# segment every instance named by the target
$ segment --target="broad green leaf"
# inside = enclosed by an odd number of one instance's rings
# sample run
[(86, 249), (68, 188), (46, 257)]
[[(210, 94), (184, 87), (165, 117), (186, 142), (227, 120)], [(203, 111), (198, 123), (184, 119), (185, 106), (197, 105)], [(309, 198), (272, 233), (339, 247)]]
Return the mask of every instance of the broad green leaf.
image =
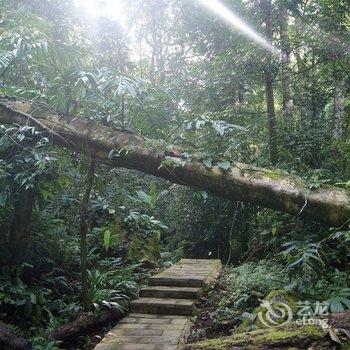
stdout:
[(137, 194), (141, 201), (148, 204), (151, 204), (151, 199), (149, 195), (142, 191), (137, 191)]
[(86, 88), (83, 79), (80, 78), (75, 84), (72, 90), (72, 98), (77, 101), (83, 100), (86, 94)]
[(30, 293), (30, 300), (32, 304), (36, 304), (37, 303), (37, 299), (35, 294), (34, 293)]
[(111, 239), (111, 234), (110, 230), (105, 230), (104, 233), (104, 248), (107, 252), (109, 248), (110, 247)]
[(203, 199), (206, 200), (207, 200), (209, 196), (207, 192), (205, 191), (200, 191), (200, 193)]
[(222, 162), (218, 162), (217, 165), (220, 168), (224, 170), (228, 170), (230, 168), (231, 164), (229, 161), (220, 161)]
[(208, 159), (202, 161), (202, 162), (206, 167), (211, 168), (212, 166), (212, 159), (210, 158)]

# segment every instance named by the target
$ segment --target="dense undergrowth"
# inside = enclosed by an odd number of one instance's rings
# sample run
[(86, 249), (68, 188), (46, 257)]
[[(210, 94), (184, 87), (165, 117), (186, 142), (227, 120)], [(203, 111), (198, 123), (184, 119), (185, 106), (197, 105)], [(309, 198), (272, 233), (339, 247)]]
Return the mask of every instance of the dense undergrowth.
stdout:
[(274, 290), (284, 290), (285, 292), (295, 296), (298, 300), (303, 301), (307, 300), (311, 303), (318, 301), (325, 301), (328, 305), (327, 313), (337, 312), (341, 312), (349, 309), (349, 283), (348, 276), (335, 271), (333, 275), (326, 274), (322, 276), (317, 276), (317, 281), (314, 281), (313, 288), (292, 288), (309, 282), (303, 280), (301, 276), (290, 271), (288, 267), (282, 265), (274, 260), (259, 260), (261, 261), (244, 263), (238, 267), (226, 268), (223, 273), (217, 287), (212, 292), (212, 299), (207, 303), (215, 303), (215, 312), (211, 316), (213, 324), (221, 325), (224, 322), (230, 321), (233, 325), (239, 325), (245, 320), (250, 318), (254, 309), (260, 305), (262, 299)]

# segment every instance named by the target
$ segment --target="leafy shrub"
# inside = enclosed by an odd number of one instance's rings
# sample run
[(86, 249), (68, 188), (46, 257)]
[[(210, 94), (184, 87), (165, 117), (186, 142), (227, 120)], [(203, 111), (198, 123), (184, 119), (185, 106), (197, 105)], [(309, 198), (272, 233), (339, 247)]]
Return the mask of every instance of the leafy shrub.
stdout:
[(313, 299), (318, 300), (325, 301), (329, 306), (328, 311), (332, 313), (341, 312), (350, 309), (350, 278), (347, 272), (336, 270), (330, 271), (317, 281), (317, 282), (314, 286), (309, 288), (309, 291), (312, 295)]
[(23, 263), (17, 266), (4, 266), (1, 268), (0, 279), (0, 315), (5, 316), (12, 315), (10, 321), (16, 320), (22, 324), (26, 322), (34, 324), (41, 324), (45, 318), (49, 318), (52, 316), (48, 299), (51, 293), (50, 289), (41, 288), (38, 286), (35, 287), (26, 285), (22, 280), (22, 273), (25, 268), (32, 268), (32, 264)]
[(131, 211), (125, 219), (125, 221), (131, 229), (139, 233), (144, 236), (155, 235), (159, 238), (162, 230), (166, 230), (169, 228), (156, 219), (152, 216), (151, 216), (134, 211)]
[(287, 266), (289, 269), (298, 268), (302, 276), (318, 276), (322, 271), (325, 265), (325, 256), (322, 251), (320, 244), (314, 243), (308, 240), (309, 241), (294, 241), (288, 242), (284, 244), (285, 250), (281, 252), (283, 256), (288, 265)]
[(114, 308), (119, 309), (123, 307), (118, 303), (123, 299), (135, 298), (138, 293), (138, 285), (131, 280), (131, 275), (127, 276), (124, 269), (120, 270), (112, 270), (104, 272), (97, 270), (89, 271), (89, 289), (90, 299), (93, 303), (96, 309), (100, 309), (101, 307)]
[(223, 319), (235, 318), (239, 317), (242, 311), (250, 311), (255, 307), (259, 305), (259, 298), (264, 296), (273, 290), (283, 288), (288, 282), (287, 272), (283, 268), (272, 261), (262, 260), (256, 263), (252, 261), (230, 269), (230, 274), (227, 283), (227, 289), (223, 294), (215, 318), (216, 322), (220, 322)]

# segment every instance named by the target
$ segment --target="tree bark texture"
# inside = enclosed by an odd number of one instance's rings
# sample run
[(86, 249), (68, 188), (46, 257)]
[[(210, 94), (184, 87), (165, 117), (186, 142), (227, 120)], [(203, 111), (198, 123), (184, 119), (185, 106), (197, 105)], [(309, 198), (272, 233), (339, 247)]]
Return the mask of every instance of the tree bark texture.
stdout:
[[(265, 81), (266, 105), (267, 109), (268, 125), (268, 139), (270, 158), (272, 165), (276, 165), (278, 160), (277, 137), (276, 121), (275, 110), (274, 98), (273, 79), (272, 56), (269, 52), (266, 56), (265, 75), (264, 77)], [(263, 18), (265, 25), (266, 36), (270, 43), (272, 43), (273, 39), (272, 7), (271, 0), (260, 0), (260, 7), (262, 12)]]
[(30, 188), (26, 189), (22, 187), (15, 196), (14, 202), (12, 223), (11, 227), (10, 236), (9, 246), (12, 257), (18, 257), (23, 256), (27, 247), (29, 231), (28, 228), (30, 221), (31, 216), (33, 209), (35, 199), (35, 195), (34, 190)]
[(129, 306), (127, 301), (123, 300), (120, 304), (125, 308), (125, 312), (121, 309), (114, 309), (101, 311), (100, 313), (87, 312), (83, 312), (70, 322), (62, 326), (48, 335), (49, 339), (65, 342), (69, 341), (79, 336), (87, 334), (92, 331), (97, 330), (111, 322), (115, 322), (124, 317), (127, 311)]
[(282, 101), (283, 115), (285, 119), (289, 121), (293, 116), (293, 111), (294, 103), (292, 95), (292, 82), (291, 59), (290, 57), (291, 53), (291, 46), (288, 31), (288, 14), (287, 10), (283, 4), (280, 13), (280, 32), (281, 44), (282, 82)]
[(344, 110), (345, 104), (345, 78), (343, 73), (339, 71), (334, 71), (334, 103), (333, 126), (333, 137), (338, 140), (342, 139), (343, 135)]

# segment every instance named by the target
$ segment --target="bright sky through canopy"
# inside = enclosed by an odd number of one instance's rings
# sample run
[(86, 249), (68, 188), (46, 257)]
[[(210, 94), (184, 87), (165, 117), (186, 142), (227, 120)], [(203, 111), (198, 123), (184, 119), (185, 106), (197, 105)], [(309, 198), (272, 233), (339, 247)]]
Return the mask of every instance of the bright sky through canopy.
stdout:
[(106, 0), (102, 1), (98, 0), (75, 0), (75, 5), (86, 10), (90, 15), (105, 16), (113, 20), (118, 20), (119, 24), (124, 25), (125, 18), (124, 13), (125, 9), (123, 7), (121, 0)]
[(219, 17), (226, 22), (229, 26), (234, 28), (241, 32), (242, 34), (258, 43), (260, 45), (270, 51), (275, 52), (276, 48), (272, 45), (265, 39), (255, 31), (243, 20), (237, 16), (234, 12), (224, 5), (218, 0), (196, 0), (201, 4)]
[[(230, 9), (218, 0), (195, 0), (204, 7), (205, 7), (224, 21), (228, 25), (254, 41), (264, 48), (272, 52), (276, 52), (278, 50), (263, 37), (250, 27), (251, 26), (238, 16)], [(121, 26), (125, 26), (126, 25), (125, 21), (126, 19), (123, 6), (121, 0), (75, 0), (75, 5), (79, 8), (83, 9), (89, 13), (90, 15), (105, 16), (113, 20), (117, 20)]]

